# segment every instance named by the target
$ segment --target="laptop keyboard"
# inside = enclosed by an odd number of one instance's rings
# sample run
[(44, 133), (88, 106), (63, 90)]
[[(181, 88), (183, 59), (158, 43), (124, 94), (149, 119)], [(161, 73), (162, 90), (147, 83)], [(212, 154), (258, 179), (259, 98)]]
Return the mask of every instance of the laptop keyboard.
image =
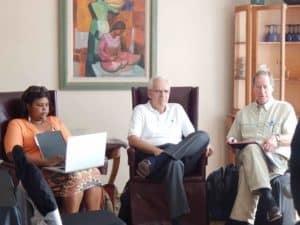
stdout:
[(56, 167), (60, 169), (65, 169), (65, 162), (63, 162), (55, 166)]

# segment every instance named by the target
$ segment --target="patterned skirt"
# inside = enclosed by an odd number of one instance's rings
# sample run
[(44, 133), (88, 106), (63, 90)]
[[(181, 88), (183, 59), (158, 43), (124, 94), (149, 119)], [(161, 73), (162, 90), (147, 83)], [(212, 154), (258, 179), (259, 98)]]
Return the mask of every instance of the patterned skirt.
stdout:
[(65, 174), (49, 171), (43, 170), (43, 173), (49, 185), (53, 192), (56, 197), (65, 197), (73, 194), (79, 192), (81, 192), (90, 188), (94, 186), (101, 186), (101, 182), (100, 180), (101, 176), (100, 171), (96, 168), (92, 168), (90, 169), (84, 170), (67, 174)]

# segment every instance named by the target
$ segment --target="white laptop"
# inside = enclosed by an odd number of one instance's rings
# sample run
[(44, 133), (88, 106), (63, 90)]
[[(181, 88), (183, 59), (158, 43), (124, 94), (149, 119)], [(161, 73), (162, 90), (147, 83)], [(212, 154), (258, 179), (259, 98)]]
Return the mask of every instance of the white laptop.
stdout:
[[(53, 166), (49, 167), (43, 167), (43, 169), (54, 171), (62, 173), (68, 173), (81, 170), (102, 166), (104, 165), (105, 159), (106, 146), (107, 134), (105, 131), (100, 133), (88, 134), (76, 136), (72, 136), (68, 138), (66, 146), (65, 155), (65, 161), (64, 165)], [(40, 148), (43, 155), (47, 155), (47, 152), (44, 153), (40, 144)]]

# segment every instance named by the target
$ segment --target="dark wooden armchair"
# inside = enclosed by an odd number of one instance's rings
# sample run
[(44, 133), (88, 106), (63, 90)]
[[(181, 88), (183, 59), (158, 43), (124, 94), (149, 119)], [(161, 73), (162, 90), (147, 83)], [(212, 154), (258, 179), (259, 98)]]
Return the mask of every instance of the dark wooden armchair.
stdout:
[[(11, 119), (20, 117), (22, 112), (21, 111), (21, 103), (20, 99), (22, 94), (22, 92), (0, 92), (0, 145), (0, 158), (4, 159), (7, 163), (7, 160), (4, 149), (4, 144), (3, 142), (8, 123)], [(49, 91), (51, 104), (52, 106), (50, 110), (50, 115), (56, 115), (56, 92), (54, 91)]]
[[(20, 99), (23, 92), (0, 92), (0, 159), (5, 161), (0, 164), (0, 171), (4, 171), (9, 173), (13, 179), (16, 187), (17, 181), (15, 174), (15, 167), (13, 162), (9, 162), (5, 154), (3, 141), (4, 137), (7, 127), (9, 121), (14, 118), (20, 117), (21, 113), (21, 108)], [(63, 215), (63, 224), (86, 224), (86, 220), (92, 222), (91, 224), (112, 224), (125, 225), (124, 223), (114, 216), (112, 213), (104, 211), (88, 212), (83, 211), (76, 214), (67, 215)], [(107, 141), (106, 152), (106, 157), (109, 159), (113, 159), (113, 163), (112, 168), (110, 175), (109, 182), (108, 180), (109, 185), (113, 184), (117, 174), (119, 168), (120, 160), (120, 148), (127, 148), (127, 144), (119, 139), (110, 139)], [(57, 115), (57, 98), (56, 91), (50, 89), (50, 100), (52, 108), (50, 110), (50, 115)], [(106, 174), (107, 172), (108, 163), (106, 163), (103, 167), (99, 168), (102, 174)], [(10, 219), (9, 217), (5, 219)]]
[[(22, 94), (22, 92), (0, 92), (0, 159), (4, 160), (4, 161), (1, 165), (2, 168), (6, 169), (13, 178), (14, 182), (16, 182), (15, 171), (14, 164), (11, 162), (9, 162), (6, 156), (4, 148), (4, 138), (8, 123), (11, 119), (20, 117), (21, 115), (21, 103), (20, 99)], [(50, 91), (50, 99), (52, 107), (50, 110), (50, 115), (56, 115), (56, 95), (55, 91)]]
[[(128, 150), (128, 162), (130, 171), (129, 188), (130, 194), (131, 216), (132, 225), (138, 225), (145, 224), (149, 225), (154, 224), (170, 224), (170, 221), (167, 204), (165, 197), (163, 185), (150, 182), (141, 178), (136, 175), (136, 171), (135, 150), (131, 146)], [(207, 200), (206, 191), (206, 171), (207, 159), (204, 154), (200, 160), (198, 170), (191, 176), (184, 178), (184, 183), (191, 209), (191, 213), (183, 219), (183, 224), (190, 225), (208, 225), (208, 219)], [(169, 101), (181, 104), (187, 113), (193, 125), (197, 130), (198, 116), (198, 87), (172, 87)], [(138, 104), (146, 103), (148, 100), (147, 91), (147, 87), (138, 87), (136, 88), (132, 88), (132, 106), (134, 107)]]

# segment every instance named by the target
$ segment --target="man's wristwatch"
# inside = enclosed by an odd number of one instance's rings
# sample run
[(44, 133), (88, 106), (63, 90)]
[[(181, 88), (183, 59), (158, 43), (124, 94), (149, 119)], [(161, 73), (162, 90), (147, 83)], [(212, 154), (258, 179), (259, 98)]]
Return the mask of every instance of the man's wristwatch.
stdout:
[(275, 138), (277, 142), (278, 146), (280, 142), (280, 134), (275, 134)]

